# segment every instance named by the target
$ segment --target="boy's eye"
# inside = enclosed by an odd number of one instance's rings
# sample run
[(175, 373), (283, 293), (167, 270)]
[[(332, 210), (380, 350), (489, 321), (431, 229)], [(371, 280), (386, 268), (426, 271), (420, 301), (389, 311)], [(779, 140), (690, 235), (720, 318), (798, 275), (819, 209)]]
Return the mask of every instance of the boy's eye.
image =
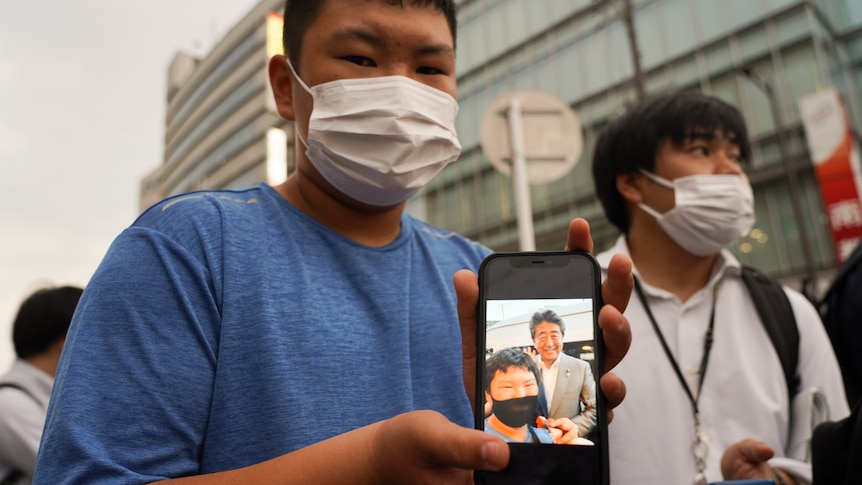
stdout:
[(343, 59), (358, 65), (368, 67), (373, 67), (375, 66), (374, 62), (370, 59), (366, 57), (362, 56), (344, 56)]
[(420, 74), (431, 75), (441, 74), (444, 72), (436, 68), (428, 66), (423, 66), (418, 68), (417, 68), (416, 72)]

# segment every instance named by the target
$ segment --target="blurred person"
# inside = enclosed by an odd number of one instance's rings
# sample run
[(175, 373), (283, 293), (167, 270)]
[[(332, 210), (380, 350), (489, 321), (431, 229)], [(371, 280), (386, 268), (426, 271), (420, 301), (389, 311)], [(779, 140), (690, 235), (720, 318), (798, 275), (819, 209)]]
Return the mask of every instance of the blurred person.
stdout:
[(72, 285), (54, 288), (43, 288), (28, 296), (20, 306), (12, 326), (12, 335), (16, 358), (8, 372), (0, 377), (0, 485), (21, 485), (31, 483), (53, 382), (70, 322), (83, 290)]
[[(724, 101), (699, 93), (687, 92), (661, 96), (639, 104), (608, 124), (598, 139), (593, 160), (596, 193), (609, 220), (622, 232), (614, 247), (598, 255), (598, 262), (606, 269), (612, 255), (627, 254), (633, 262), (636, 296), (625, 311), (634, 335), (631, 349), (616, 372), (628, 384), (627, 404), (615, 410), (616, 421), (609, 431), (611, 475), (616, 483), (704, 483), (727, 479), (774, 479), (788, 485), (810, 483), (811, 465), (785, 455), (792, 426), (811, 426), (800, 412), (790, 417), (790, 393), (783, 368), (742, 275), (742, 265), (726, 248), (749, 232), (754, 222), (753, 193), (743, 167), (750, 154), (747, 129), (740, 112)], [(838, 365), (815, 309), (803, 295), (789, 288), (777, 288), (789, 301), (799, 334), (797, 373), (801, 389), (819, 388), (826, 397), (832, 419), (848, 415)]]
[(862, 242), (860, 242), (836, 271), (826, 292), (817, 304), (824, 326), (832, 344), (841, 369), (848, 405), (852, 408), (862, 401), (862, 325), (859, 318), (862, 313), (862, 265)]
[(536, 312), (531, 318), (529, 328), (534, 345), (538, 353), (537, 363), (540, 371), (543, 391), (542, 398), (539, 403), (541, 415), (553, 418), (570, 418), (578, 427), (578, 436), (585, 437), (596, 425), (596, 383), (589, 363), (566, 354), (563, 350), (563, 339), (565, 335), (565, 324), (560, 316), (552, 310)]
[[(144, 483), (180, 478), (180, 483), (471, 483), (472, 469), (500, 470), (508, 462), (508, 448), (502, 439), (472, 428), (478, 283), (474, 272), (489, 250), (462, 237), (424, 224), (404, 213), (405, 201), (461, 152), (455, 132), (455, 6), (453, 1), (288, 0), (284, 13), (285, 52), (270, 59), (269, 72), (279, 113), (296, 124), (297, 169), (282, 185), (176, 195), (149, 209), (115, 240), (90, 282), (63, 352), (34, 483)], [(607, 304), (601, 313), (609, 370), (625, 355), (630, 335), (623, 311), (632, 287), (629, 261), (617, 257), (602, 293)], [(571, 223), (566, 247), (592, 251), (589, 228), (583, 219)], [(624, 384), (609, 373), (600, 382), (612, 408), (624, 397)]]

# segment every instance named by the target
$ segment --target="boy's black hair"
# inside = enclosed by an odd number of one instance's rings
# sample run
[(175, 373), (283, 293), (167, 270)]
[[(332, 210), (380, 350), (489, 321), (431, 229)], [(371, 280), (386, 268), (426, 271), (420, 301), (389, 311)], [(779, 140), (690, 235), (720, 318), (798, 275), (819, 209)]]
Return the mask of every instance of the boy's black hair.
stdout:
[(80, 287), (65, 286), (63, 287), (41, 289), (30, 295), (21, 305), (13, 324), (13, 341), (16, 353), (19, 358), (25, 358), (40, 354), (46, 350), (55, 342), (65, 337), (68, 331), (73, 314), (83, 291)]
[(677, 146), (685, 142), (693, 131), (711, 133), (720, 129), (738, 145), (744, 160), (750, 159), (750, 145), (745, 121), (737, 108), (720, 99), (697, 92), (678, 92), (657, 97), (636, 106), (608, 124), (597, 140), (593, 157), (593, 172), (596, 195), (602, 204), (607, 218), (623, 233), (628, 233), (629, 219), (625, 201), (616, 186), (617, 175), (638, 172), (640, 168), (650, 172), (654, 171), (657, 152), (660, 142), (668, 139)]
[(486, 361), (485, 372), (485, 391), (489, 391), (491, 381), (498, 371), (505, 373), (512, 367), (526, 369), (532, 372), (536, 378), (538, 384), (540, 377), (538, 368), (532, 357), (519, 348), (505, 348), (488, 357)]
[[(299, 57), (304, 34), (310, 26), (316, 19), (327, 0), (287, 0), (285, 6), (283, 36), (284, 51), (294, 66), (298, 66), (300, 61)], [(454, 0), (379, 0), (389, 4), (403, 6), (405, 2), (415, 6), (424, 7), (432, 6), (445, 15), (453, 41), (453, 48), (455, 47), (457, 24)]]

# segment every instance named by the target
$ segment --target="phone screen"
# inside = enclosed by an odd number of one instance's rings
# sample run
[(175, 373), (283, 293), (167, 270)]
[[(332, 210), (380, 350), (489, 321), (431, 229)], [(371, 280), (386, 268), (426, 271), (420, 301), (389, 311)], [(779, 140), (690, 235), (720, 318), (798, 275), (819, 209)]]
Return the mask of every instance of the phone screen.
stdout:
[(592, 256), (583, 252), (560, 252), (500, 253), (489, 256), (479, 270), (480, 298), (478, 311), (475, 427), (508, 441), (511, 452), (510, 465), (500, 473), (478, 472), (476, 483), (567, 483), (601, 485), (608, 483), (606, 409), (597, 381), (603, 372), (603, 355), (597, 317), (600, 306), (600, 269)]

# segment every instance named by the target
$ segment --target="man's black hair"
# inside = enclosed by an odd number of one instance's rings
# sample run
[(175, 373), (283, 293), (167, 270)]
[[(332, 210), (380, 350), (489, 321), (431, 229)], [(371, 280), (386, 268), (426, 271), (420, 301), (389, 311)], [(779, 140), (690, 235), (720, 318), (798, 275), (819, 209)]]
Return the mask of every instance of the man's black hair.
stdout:
[(562, 334), (565, 335), (565, 324), (561, 317), (555, 311), (547, 309), (547, 310), (535, 312), (531, 318), (529, 325), (529, 329), (532, 339), (535, 339), (535, 330), (537, 326), (543, 322), (546, 322), (558, 325)]
[(488, 357), (486, 361), (485, 372), (485, 391), (489, 391), (491, 381), (498, 371), (506, 374), (511, 367), (527, 369), (533, 373), (538, 384), (540, 377), (538, 368), (532, 357), (519, 348), (505, 348)]
[[(304, 34), (316, 19), (327, 0), (287, 0), (285, 6), (283, 36), (284, 51), (294, 66), (298, 66), (300, 61), (299, 57)], [(393, 5), (403, 6), (405, 2), (415, 6), (424, 7), (433, 7), (443, 13), (449, 26), (454, 48), (455, 44), (457, 26), (455, 6), (454, 0), (378, 0)]]
[(25, 299), (19, 309), (13, 324), (13, 341), (16, 353), (19, 358), (27, 358), (44, 352), (55, 342), (66, 337), (74, 311), (83, 292), (81, 288), (69, 286), (54, 288), (46, 288), (38, 290)]
[(617, 175), (638, 172), (640, 168), (650, 172), (654, 171), (657, 152), (660, 142), (669, 139), (676, 147), (685, 142), (694, 131), (711, 134), (720, 129), (738, 145), (744, 160), (750, 160), (750, 145), (745, 121), (737, 108), (720, 99), (697, 92), (679, 92), (654, 98), (636, 106), (608, 124), (597, 140), (593, 157), (593, 172), (596, 196), (602, 203), (607, 219), (624, 233), (628, 233), (629, 219), (625, 201), (616, 186)]

